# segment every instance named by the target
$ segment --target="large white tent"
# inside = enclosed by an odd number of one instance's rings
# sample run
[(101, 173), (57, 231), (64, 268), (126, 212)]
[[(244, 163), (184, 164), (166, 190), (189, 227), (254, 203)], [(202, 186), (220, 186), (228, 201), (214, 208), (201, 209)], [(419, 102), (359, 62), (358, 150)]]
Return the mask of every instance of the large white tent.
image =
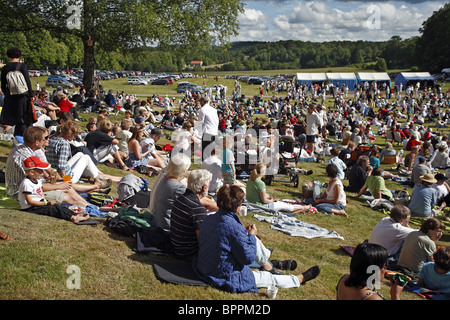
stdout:
[(415, 85), (417, 82), (421, 82), (422, 84), (427, 83), (433, 84), (434, 80), (434, 79), (429, 72), (402, 72), (396, 76), (395, 81), (395, 85), (399, 85), (402, 84), (403, 88), (405, 88), (407, 84), (411, 84)]
[(309, 86), (316, 83), (322, 84), (322, 82), (326, 82), (327, 78), (325, 73), (297, 73), (295, 77), (295, 82), (296, 80), (297, 84), (302, 85), (306, 84)]
[(380, 82), (389, 81), (390, 83), (390, 78), (388, 74), (386, 73), (381, 72), (379, 73), (375, 72), (367, 73), (363, 72), (359, 72), (358, 74), (357, 72), (357, 79), (359, 83), (367, 81), (369, 82), (376, 81), (382, 81)]

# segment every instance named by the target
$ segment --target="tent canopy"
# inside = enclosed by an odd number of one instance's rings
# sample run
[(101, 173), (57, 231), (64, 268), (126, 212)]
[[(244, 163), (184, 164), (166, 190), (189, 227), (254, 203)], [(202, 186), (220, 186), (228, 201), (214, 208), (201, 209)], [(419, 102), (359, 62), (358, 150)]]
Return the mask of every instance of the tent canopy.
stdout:
[(357, 80), (356, 75), (353, 73), (326, 73), (326, 75), (328, 79), (334, 86), (338, 86), (340, 87), (344, 84), (352, 91), (355, 87)]
[(430, 81), (434, 81), (434, 79), (430, 74), (429, 72), (403, 72), (399, 74), (398, 74), (395, 79), (395, 84), (397, 85), (401, 84), (404, 88), (408, 82), (414, 82), (414, 83), (418, 81), (421, 82), (425, 81), (426, 82)]
[(386, 73), (368, 73), (360, 72), (358, 73), (357, 74), (357, 79), (359, 83), (366, 81), (370, 82), (375, 81), (389, 81), (390, 83), (390, 78), (388, 74)]
[(326, 82), (327, 78), (325, 73), (297, 73), (295, 78), (296, 78), (297, 83), (300, 85), (305, 84), (310, 85), (314, 83), (321, 82)]

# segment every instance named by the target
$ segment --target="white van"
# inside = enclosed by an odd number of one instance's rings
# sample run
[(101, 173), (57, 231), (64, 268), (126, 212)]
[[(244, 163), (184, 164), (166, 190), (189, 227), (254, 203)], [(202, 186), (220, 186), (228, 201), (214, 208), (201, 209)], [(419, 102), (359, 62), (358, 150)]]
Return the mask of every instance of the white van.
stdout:
[(134, 76), (130, 77), (129, 77), (127, 81), (127, 84), (132, 85), (147, 85), (148, 83), (148, 81), (140, 77)]

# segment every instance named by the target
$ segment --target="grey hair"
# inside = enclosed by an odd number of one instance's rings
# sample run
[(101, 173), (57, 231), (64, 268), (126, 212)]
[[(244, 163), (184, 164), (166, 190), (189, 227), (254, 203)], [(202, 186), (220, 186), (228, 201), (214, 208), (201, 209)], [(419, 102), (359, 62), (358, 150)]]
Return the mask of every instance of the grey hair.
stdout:
[(190, 168), (191, 163), (191, 159), (187, 156), (181, 153), (177, 153), (176, 155), (172, 156), (167, 167), (166, 171), (166, 175), (178, 178), (183, 176), (186, 171)]
[(201, 192), (202, 192), (202, 188), (204, 185), (208, 185), (211, 180), (212, 176), (211, 172), (208, 171), (204, 169), (196, 169), (189, 173), (187, 184), (188, 182), (188, 189), (197, 194)]

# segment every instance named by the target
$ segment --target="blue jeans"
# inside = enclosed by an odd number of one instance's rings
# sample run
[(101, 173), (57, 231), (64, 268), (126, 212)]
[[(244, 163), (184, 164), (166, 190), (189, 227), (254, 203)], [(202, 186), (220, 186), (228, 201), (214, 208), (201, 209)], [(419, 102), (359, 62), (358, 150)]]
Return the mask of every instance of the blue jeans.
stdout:
[(346, 207), (338, 203), (337, 204), (327, 203), (319, 203), (321, 204), (316, 204), (315, 207), (319, 212), (324, 212), (328, 214), (331, 214), (332, 209), (340, 210), (344, 210), (345, 208)]

